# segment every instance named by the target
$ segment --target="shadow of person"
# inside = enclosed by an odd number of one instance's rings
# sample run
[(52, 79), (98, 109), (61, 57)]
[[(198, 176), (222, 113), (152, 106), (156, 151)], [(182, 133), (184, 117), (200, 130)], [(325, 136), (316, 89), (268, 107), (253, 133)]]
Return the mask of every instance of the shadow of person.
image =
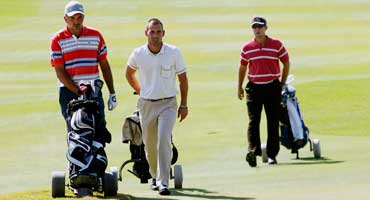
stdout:
[(193, 188), (185, 188), (183, 189), (171, 189), (171, 195), (174, 196), (180, 196), (197, 198), (212, 199), (216, 199), (235, 200), (247, 200), (254, 199), (256, 198), (246, 197), (236, 197), (230, 196), (220, 195), (219, 196), (217, 192), (210, 191), (205, 189)]
[(279, 163), (279, 165), (309, 165), (326, 164), (336, 164), (346, 162), (343, 160), (334, 160), (324, 157), (318, 158), (309, 157), (305, 157), (307, 158), (292, 159), (296, 161), (297, 162), (283, 163)]
[(128, 194), (118, 193), (117, 196), (107, 197), (105, 197), (102, 195), (95, 196), (99, 199), (109, 199), (128, 200), (164, 200), (162, 199), (171, 200), (178, 200), (175, 196), (182, 197), (191, 197), (195, 198), (212, 199), (234, 200), (251, 200), (256, 198), (244, 197), (237, 197), (221, 195), (217, 195), (218, 193), (204, 189), (194, 188), (185, 188), (183, 189), (170, 189), (171, 193), (171, 195), (164, 198), (153, 197), (153, 198), (149, 197), (145, 197), (133, 196)]
[[(156, 197), (152, 198), (148, 197), (144, 197), (134, 196), (126, 194), (118, 193), (116, 197), (108, 197), (106, 198), (102, 197), (102, 199), (110, 199), (127, 200), (162, 200), (165, 198), (160, 198)], [(176, 200), (178, 199), (170, 198), (166, 198), (166, 200)]]

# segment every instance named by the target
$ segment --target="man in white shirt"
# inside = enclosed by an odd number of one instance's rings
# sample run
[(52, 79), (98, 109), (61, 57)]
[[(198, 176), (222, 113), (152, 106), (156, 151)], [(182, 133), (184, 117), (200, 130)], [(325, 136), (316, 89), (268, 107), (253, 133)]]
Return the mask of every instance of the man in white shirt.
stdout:
[[(171, 136), (176, 119), (176, 115), (180, 118), (180, 122), (185, 119), (188, 114), (187, 100), (188, 84), (186, 69), (180, 50), (174, 46), (161, 42), (165, 33), (162, 22), (158, 18), (153, 18), (148, 21), (145, 32), (148, 42), (144, 45), (137, 48), (132, 52), (128, 60), (126, 70), (126, 78), (131, 86), (140, 96), (138, 103), (143, 140), (145, 147), (146, 157), (148, 161), (150, 169), (150, 173), (153, 179), (151, 188), (154, 190), (159, 190), (159, 194), (169, 196), (170, 192), (168, 188), (170, 176), (170, 171), (172, 155)], [(180, 106), (178, 107), (176, 99), (176, 74), (178, 76), (181, 97)], [(140, 80), (135, 77), (135, 73), (138, 69)]]

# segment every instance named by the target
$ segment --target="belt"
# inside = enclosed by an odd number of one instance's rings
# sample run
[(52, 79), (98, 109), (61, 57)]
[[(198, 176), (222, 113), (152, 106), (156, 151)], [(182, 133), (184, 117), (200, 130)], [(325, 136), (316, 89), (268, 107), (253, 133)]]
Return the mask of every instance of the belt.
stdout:
[(260, 84), (262, 83), (256, 83), (249, 81), (248, 84), (260, 86), (268, 86), (276, 84), (279, 84), (280, 83), (279, 79), (275, 79), (275, 80), (270, 81), (266, 83)]
[(146, 101), (155, 102), (165, 100), (170, 99), (175, 97), (165, 97), (167, 98), (153, 99), (142, 99)]

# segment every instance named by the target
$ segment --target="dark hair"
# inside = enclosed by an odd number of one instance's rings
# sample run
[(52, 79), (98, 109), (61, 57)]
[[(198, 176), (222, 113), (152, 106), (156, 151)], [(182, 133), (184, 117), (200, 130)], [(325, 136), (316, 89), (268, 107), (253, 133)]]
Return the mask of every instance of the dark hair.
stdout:
[(149, 26), (149, 24), (156, 25), (158, 25), (158, 23), (161, 27), (163, 31), (164, 29), (162, 22), (157, 18), (152, 18), (148, 20), (147, 29)]

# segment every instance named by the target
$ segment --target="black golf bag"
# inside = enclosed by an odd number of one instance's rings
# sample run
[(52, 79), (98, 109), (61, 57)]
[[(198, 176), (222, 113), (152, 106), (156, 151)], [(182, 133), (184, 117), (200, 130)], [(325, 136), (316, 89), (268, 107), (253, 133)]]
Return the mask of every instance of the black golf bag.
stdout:
[(297, 159), (298, 157), (298, 150), (306, 145), (309, 140), (309, 130), (305, 124), (302, 117), (299, 105), (298, 100), (295, 94), (296, 91), (294, 87), (288, 84), (282, 89), (282, 97), (280, 123), (281, 136), (280, 138), (281, 144), (287, 148), (287, 149), (291, 149), (292, 153), (297, 153)]
[(82, 187), (93, 188), (99, 184), (99, 178), (104, 177), (105, 170), (107, 166), (108, 162), (106, 154), (104, 150), (105, 142), (110, 142), (110, 134), (105, 127), (105, 123), (102, 123), (99, 114), (99, 106), (98, 95), (103, 85), (102, 80), (97, 80), (89, 84), (80, 84), (80, 89), (83, 95), (77, 100), (72, 100), (68, 105), (67, 109), (69, 129), (67, 140), (68, 145), (67, 158), (70, 163), (69, 173), (70, 183), (73, 188), (80, 188)]

